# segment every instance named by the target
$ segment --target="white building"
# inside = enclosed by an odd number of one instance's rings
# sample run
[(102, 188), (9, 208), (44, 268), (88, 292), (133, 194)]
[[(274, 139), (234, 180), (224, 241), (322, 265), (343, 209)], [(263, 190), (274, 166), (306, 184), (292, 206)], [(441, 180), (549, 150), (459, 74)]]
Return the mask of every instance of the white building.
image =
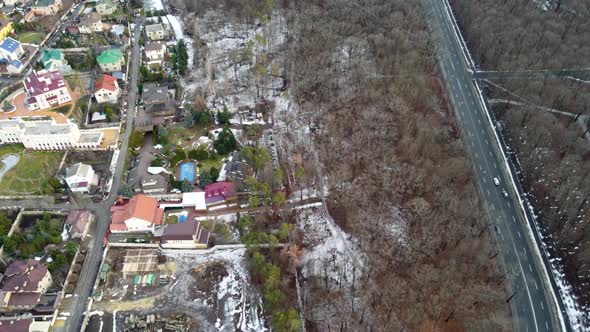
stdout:
[(103, 16), (107, 15), (111, 15), (116, 12), (117, 6), (112, 0), (99, 0), (96, 5), (95, 8), (98, 13)]
[(78, 26), (80, 33), (85, 34), (89, 34), (97, 32), (101, 32), (103, 29), (103, 24), (101, 20), (101, 15), (95, 11), (91, 13), (82, 15), (80, 19), (80, 23)]
[(160, 23), (156, 24), (148, 25), (145, 28), (146, 33), (148, 37), (148, 39), (153, 40), (162, 40), (165, 38), (166, 34), (164, 26)]
[(72, 101), (67, 84), (59, 71), (55, 70), (56, 71), (49, 71), (39, 74), (33, 74), (25, 79), (24, 84), (26, 95), (25, 103), (30, 110), (42, 110), (54, 107)]
[(97, 103), (116, 103), (121, 91), (118, 85), (117, 79), (112, 76), (104, 74), (96, 80), (94, 94)]
[(21, 43), (10, 37), (6, 37), (0, 44), (0, 58), (3, 58), (9, 61), (14, 60), (18, 60), (22, 57), (24, 53), (24, 49), (22, 47)]
[(22, 143), (27, 149), (42, 150), (62, 150), (70, 148), (87, 149), (99, 149), (104, 135), (101, 131), (85, 130), (81, 131), (75, 123), (57, 124), (53, 119), (37, 118), (20, 118), (14, 119), (0, 120), (0, 144)]
[(94, 172), (91, 166), (82, 163), (78, 163), (68, 167), (66, 173), (65, 180), (68, 186), (72, 192), (89, 192), (94, 179)]
[(161, 42), (150, 42), (146, 44), (144, 51), (145, 51), (147, 65), (159, 64), (160, 66), (164, 59), (166, 52), (166, 47), (165, 43)]

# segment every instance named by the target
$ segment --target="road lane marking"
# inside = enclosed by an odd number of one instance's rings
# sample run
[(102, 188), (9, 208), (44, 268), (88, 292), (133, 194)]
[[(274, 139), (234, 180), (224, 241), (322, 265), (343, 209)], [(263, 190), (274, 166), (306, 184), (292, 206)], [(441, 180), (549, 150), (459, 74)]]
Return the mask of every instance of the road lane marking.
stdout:
[(493, 157), (493, 155), (491, 151), (489, 151), (490, 156)]
[(478, 122), (481, 126), (481, 121), (478, 117)]
[(535, 287), (538, 291), (538, 285), (536, 281), (533, 283), (535, 283)]
[(508, 206), (511, 207), (510, 201), (507, 201)]
[(530, 272), (534, 272), (533, 271), (531, 264), (528, 264)]
[[(487, 182), (485, 178), (483, 178), (484, 183), (487, 184)], [(482, 169), (481, 165), (478, 165), (480, 170), (482, 170)]]
[(516, 220), (514, 216), (512, 216), (513, 221), (516, 222)]
[(478, 159), (478, 156), (479, 158), (477, 151), (475, 154), (476, 159)]
[(494, 168), (497, 170), (497, 166), (496, 163), (493, 163)]
[(517, 231), (518, 237), (521, 238), (521, 235), (519, 231)]
[(544, 309), (543, 302), (540, 302), (541, 308), (543, 311)]
[(550, 330), (549, 327), (548, 323), (549, 322), (545, 321), (545, 325), (548, 332)]

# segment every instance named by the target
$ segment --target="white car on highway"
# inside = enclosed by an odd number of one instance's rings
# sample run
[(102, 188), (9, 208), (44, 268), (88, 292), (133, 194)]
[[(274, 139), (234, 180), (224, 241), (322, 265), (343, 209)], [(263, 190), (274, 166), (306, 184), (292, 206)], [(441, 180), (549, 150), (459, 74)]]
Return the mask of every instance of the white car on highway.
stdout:
[(492, 179), (494, 180), (493, 181), (496, 186), (499, 186), (500, 182), (498, 178), (496, 177)]

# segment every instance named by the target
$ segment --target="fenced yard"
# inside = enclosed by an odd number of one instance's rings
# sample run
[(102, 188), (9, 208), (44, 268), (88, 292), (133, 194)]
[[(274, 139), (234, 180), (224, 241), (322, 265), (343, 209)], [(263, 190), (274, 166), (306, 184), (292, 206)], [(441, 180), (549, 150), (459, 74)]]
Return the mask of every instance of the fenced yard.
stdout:
[(63, 156), (64, 152), (43, 151), (28, 151), (21, 145), (9, 145), (5, 146), (0, 146), (0, 157), (10, 153), (18, 155), (20, 159), (16, 166), (15, 166), (6, 173), (0, 182), (0, 195), (6, 195), (37, 194), (50, 193), (51, 189), (51, 182), (60, 163)]

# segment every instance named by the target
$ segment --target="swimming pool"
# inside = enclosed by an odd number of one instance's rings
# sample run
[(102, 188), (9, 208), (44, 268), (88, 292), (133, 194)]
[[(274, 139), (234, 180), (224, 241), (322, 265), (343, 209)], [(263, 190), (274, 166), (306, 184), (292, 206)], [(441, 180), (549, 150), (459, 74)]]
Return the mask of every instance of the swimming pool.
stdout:
[(179, 174), (180, 176), (179, 180), (182, 181), (187, 180), (191, 183), (194, 183), (195, 171), (195, 163), (191, 161), (187, 161), (180, 164)]

